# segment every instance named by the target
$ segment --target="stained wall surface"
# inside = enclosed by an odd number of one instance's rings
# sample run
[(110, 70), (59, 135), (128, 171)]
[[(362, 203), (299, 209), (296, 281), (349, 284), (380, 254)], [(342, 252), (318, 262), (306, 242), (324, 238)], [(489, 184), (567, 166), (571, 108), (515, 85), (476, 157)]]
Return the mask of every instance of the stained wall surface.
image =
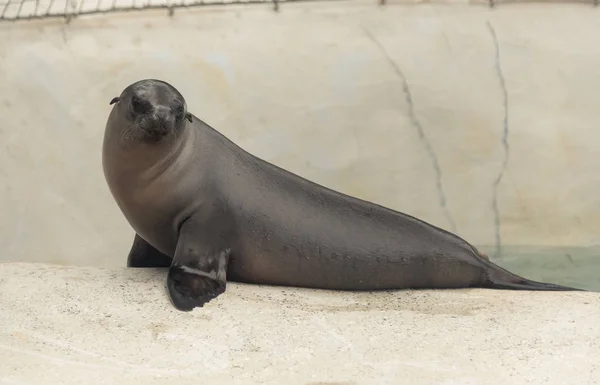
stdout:
[(456, 4), (375, 5), (370, 2), (284, 4), (277, 14), (268, 5), (180, 10), (170, 19), (163, 10), (75, 18), (68, 25), (61, 19), (0, 23), (0, 260), (54, 262), (79, 265), (122, 266), (134, 235), (111, 197), (103, 177), (101, 162), (102, 137), (111, 99), (132, 82), (146, 77), (169, 81), (185, 95), (191, 111), (251, 153), (323, 185), (412, 214), (458, 234), (477, 245), (534, 245), (549, 246), (594, 245), (600, 242), (600, 158), (599, 154), (600, 90), (600, 10), (585, 4), (503, 4), (493, 9), (478, 5)]

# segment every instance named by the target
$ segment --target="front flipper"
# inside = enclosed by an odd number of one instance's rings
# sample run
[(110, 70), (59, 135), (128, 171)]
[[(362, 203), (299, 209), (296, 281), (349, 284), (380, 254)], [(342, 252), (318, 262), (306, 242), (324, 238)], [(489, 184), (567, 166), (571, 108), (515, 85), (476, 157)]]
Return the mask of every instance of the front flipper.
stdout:
[(167, 278), (167, 285), (171, 301), (175, 308), (182, 311), (190, 311), (197, 307), (203, 307), (203, 305), (224, 292), (226, 287), (226, 273), (231, 249), (223, 247), (222, 237), (217, 236), (209, 242), (205, 240), (207, 234), (197, 231), (191, 231), (184, 227), (180, 233), (177, 248)]
[(136, 233), (134, 239), (133, 243), (128, 256), (127, 263), (128, 267), (142, 268), (149, 267), (147, 268), (156, 267), (167, 267), (171, 266), (171, 258), (159, 251), (148, 243)]

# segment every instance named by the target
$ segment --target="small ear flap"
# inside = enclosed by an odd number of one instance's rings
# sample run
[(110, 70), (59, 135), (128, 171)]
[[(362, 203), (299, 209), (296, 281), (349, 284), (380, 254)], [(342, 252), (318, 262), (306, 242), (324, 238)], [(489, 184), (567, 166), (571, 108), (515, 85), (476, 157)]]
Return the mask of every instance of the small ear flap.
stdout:
[(118, 97), (114, 97), (110, 102), (109, 106), (110, 105), (111, 105), (119, 101), (121, 99)]
[(193, 119), (191, 114), (190, 113), (186, 113), (186, 119), (190, 121), (188, 122), (193, 122)]

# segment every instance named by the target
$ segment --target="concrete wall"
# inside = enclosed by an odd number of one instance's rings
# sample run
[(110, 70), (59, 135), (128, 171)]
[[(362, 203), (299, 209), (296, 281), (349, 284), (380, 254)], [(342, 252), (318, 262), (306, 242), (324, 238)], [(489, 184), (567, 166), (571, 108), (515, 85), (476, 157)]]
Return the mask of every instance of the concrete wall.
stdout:
[(184, 94), (191, 110), (248, 151), (323, 185), (415, 215), (455, 232), (477, 245), (589, 245), (599, 243), (600, 213), (600, 159), (598, 147), (600, 112), (600, 10), (583, 4), (537, 4), (503, 5), (493, 10), (482, 6), (432, 4), (375, 6), (373, 2), (285, 4), (277, 15), (270, 6), (234, 7), (177, 11), (172, 19), (163, 10), (78, 18), (67, 25), (61, 20), (0, 23), (0, 259), (111, 266), (124, 264), (133, 234), (112, 199), (104, 181), (100, 161), (101, 143), (110, 100), (134, 80), (150, 77), (168, 80)]

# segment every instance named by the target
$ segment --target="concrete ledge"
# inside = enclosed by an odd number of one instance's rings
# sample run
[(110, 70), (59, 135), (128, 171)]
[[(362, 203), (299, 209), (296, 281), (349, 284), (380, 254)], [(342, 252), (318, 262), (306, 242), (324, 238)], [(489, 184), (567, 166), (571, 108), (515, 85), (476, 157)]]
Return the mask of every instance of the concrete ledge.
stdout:
[(368, 293), (344, 293), (230, 284), (226, 293), (204, 308), (183, 314), (172, 308), (164, 288), (165, 270), (150, 270), (87, 268), (21, 263), (1, 263), (0, 268), (0, 383), (9, 384), (233, 384), (512, 384), (600, 384), (600, 293), (546, 293), (475, 290)]

